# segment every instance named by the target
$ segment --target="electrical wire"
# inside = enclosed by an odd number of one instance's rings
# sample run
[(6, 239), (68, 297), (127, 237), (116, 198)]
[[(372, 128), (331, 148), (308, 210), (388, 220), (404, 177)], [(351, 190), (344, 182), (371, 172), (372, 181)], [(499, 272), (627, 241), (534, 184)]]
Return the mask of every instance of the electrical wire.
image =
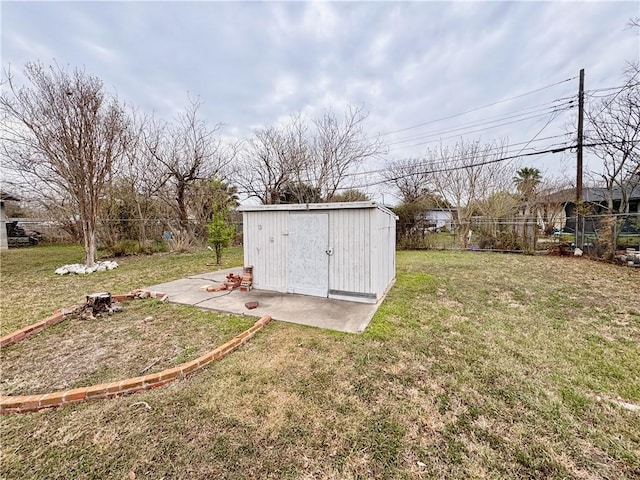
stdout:
[(409, 130), (444, 120), (454, 118), (486, 108), (527, 96), (552, 87), (568, 82), (577, 78), (576, 76), (570, 78), (521, 94), (503, 99), (455, 114), (424, 122), (400, 129), (381, 133), (378, 136), (384, 136)]
[[(523, 157), (535, 156), (550, 153), (558, 153), (577, 147), (574, 145), (570, 145), (558, 148), (548, 149), (543, 151), (533, 152), (507, 156), (485, 161), (467, 165), (451, 167), (426, 170), (418, 173), (425, 175), (437, 173), (441, 173), (477, 167), (492, 164)], [(350, 189), (364, 188), (402, 179), (407, 175), (387, 178), (382, 180), (360, 185), (347, 187)]]
[(541, 114), (513, 121), (503, 123), (491, 126), (467, 131), (455, 134), (450, 136), (439, 138), (439, 139), (422, 142), (417, 143), (410, 145), (399, 146), (399, 147), (389, 149), (389, 152), (397, 151), (400, 150), (439, 142), (439, 141), (453, 138), (457, 138), (461, 136), (493, 129), (499, 127), (506, 126), (544, 117), (549, 114)]
[(545, 108), (512, 115), (504, 115), (491, 119), (464, 125), (455, 128), (432, 133), (415, 135), (395, 140), (386, 145), (394, 145), (400, 143), (418, 140), (422, 138), (426, 138), (469, 128), (473, 128), (524, 116), (533, 115), (528, 118), (534, 118), (538, 116), (543, 116), (549, 113), (553, 113), (563, 106), (564, 109), (573, 108), (574, 98), (573, 100)]
[(589, 89), (585, 90), (585, 94), (595, 92), (600, 92), (614, 90), (622, 89), (623, 90), (629, 88), (633, 88), (636, 86), (640, 85), (640, 83), (636, 83), (632, 85), (631, 85), (627, 82), (626, 84), (613, 87), (609, 87), (593, 89)]
[[(526, 150), (539, 151), (532, 147), (527, 147), (530, 143), (538, 142), (560, 138), (566, 138), (568, 134), (556, 135), (536, 139), (536, 136), (540, 134), (543, 129), (541, 129), (533, 138), (527, 141), (510, 144), (506, 147), (508, 148), (525, 145), (526, 146), (518, 150), (508, 150), (503, 153), (509, 154), (518, 151)], [(397, 165), (393, 168), (400, 170), (414, 168), (412, 167), (423, 165), (446, 164), (456, 157), (441, 157), (437, 160), (433, 161), (429, 161), (415, 162), (410, 165)], [(388, 167), (375, 170), (370, 170), (359, 172), (351, 172), (344, 175), (346, 177), (350, 177), (375, 174), (388, 171)], [(505, 147), (502, 146), (495, 146), (484, 150), (485, 153), (489, 153), (501, 150)], [(546, 146), (546, 148), (566, 146), (566, 142), (559, 143), (555, 142)]]
[(617, 97), (618, 95), (628, 88), (633, 88), (628, 86), (630, 86), (630, 85), (640, 73), (639, 69), (625, 84), (610, 100), (603, 105), (603, 107), (597, 115), (593, 116), (594, 119), (598, 117), (603, 113), (605, 109), (609, 107)]

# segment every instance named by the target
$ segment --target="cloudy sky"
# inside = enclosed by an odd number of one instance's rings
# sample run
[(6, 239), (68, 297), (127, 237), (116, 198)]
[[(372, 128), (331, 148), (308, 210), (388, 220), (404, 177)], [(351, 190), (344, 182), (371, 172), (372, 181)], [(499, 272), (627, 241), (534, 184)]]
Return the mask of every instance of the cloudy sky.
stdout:
[[(231, 138), (248, 137), (255, 128), (281, 123), (298, 111), (312, 118), (328, 108), (340, 114), (349, 105), (363, 106), (370, 113), (365, 125), (369, 136), (382, 134), (390, 153), (365, 167), (375, 170), (388, 159), (418, 156), (440, 139), (447, 144), (461, 137), (489, 142), (506, 137), (515, 151), (547, 148), (567, 141), (559, 136), (574, 128), (575, 109), (564, 110), (571, 95), (577, 95), (579, 68), (585, 68), (587, 93), (595, 95), (611, 92), (602, 89), (622, 85), (625, 62), (640, 60), (640, 31), (626, 27), (630, 18), (640, 16), (640, 2), (282, 2), (1, 2), (1, 65), (18, 74), (28, 60), (85, 67), (87, 72), (97, 75), (121, 100), (168, 119), (188, 103), (188, 94), (201, 96), (203, 116), (213, 124), (223, 122), (222, 134)], [(554, 175), (575, 168), (573, 153), (528, 157), (525, 163)]]

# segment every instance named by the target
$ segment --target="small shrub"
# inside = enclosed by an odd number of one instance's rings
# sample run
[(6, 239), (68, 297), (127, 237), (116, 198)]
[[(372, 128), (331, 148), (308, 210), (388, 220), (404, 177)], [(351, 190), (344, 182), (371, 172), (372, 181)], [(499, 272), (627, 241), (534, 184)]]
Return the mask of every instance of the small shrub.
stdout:
[(110, 255), (116, 257), (123, 256), (132, 255), (140, 253), (140, 246), (138, 242), (134, 240), (127, 239), (123, 239), (118, 241), (111, 245), (107, 245), (107, 249)]
[(167, 244), (170, 251), (177, 253), (185, 253), (192, 252), (195, 246), (195, 241), (193, 237), (189, 232), (176, 230), (171, 232), (171, 235), (169, 239), (167, 239)]

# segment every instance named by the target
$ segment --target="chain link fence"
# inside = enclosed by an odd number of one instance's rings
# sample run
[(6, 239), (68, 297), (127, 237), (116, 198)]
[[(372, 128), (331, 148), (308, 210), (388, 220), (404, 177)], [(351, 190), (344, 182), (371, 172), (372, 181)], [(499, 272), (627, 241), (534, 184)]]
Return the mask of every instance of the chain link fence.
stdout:
[[(460, 225), (453, 221), (433, 221), (397, 222), (397, 248), (402, 249), (457, 250), (485, 251), (519, 253), (542, 253), (573, 254), (576, 247), (575, 235), (577, 222), (581, 221), (584, 237), (582, 249), (584, 254), (598, 258), (613, 259), (625, 254), (628, 249), (640, 252), (640, 213), (609, 215), (589, 215), (581, 218), (567, 217), (565, 223), (546, 235), (540, 224), (532, 217), (508, 218), (472, 217), (466, 225)], [(115, 219), (108, 221), (102, 221), (98, 232), (101, 243), (115, 254), (142, 253), (147, 250), (157, 251), (186, 249), (189, 243), (207, 244), (206, 231), (197, 232), (196, 238), (187, 239), (172, 219), (159, 220)], [(75, 243), (81, 240), (81, 231), (51, 221), (19, 218), (8, 220), (10, 246), (25, 246), (39, 244)], [(242, 245), (242, 221), (238, 218), (232, 221), (237, 234), (231, 244)], [(140, 228), (144, 223), (144, 239), (140, 239)]]
[[(535, 218), (524, 216), (520, 218), (507, 218), (473, 217), (464, 226), (453, 221), (436, 223), (427, 220), (423, 221), (398, 223), (397, 231), (397, 244), (400, 249), (462, 250), (525, 253), (546, 253), (573, 254), (576, 247), (576, 239), (575, 235), (578, 218), (568, 217), (564, 225), (559, 225), (554, 228), (545, 230)], [(617, 255), (623, 255), (629, 248), (640, 252), (640, 213), (609, 215), (604, 214), (584, 216), (580, 219), (584, 236), (583, 253), (598, 258), (607, 258), (612, 259)]]

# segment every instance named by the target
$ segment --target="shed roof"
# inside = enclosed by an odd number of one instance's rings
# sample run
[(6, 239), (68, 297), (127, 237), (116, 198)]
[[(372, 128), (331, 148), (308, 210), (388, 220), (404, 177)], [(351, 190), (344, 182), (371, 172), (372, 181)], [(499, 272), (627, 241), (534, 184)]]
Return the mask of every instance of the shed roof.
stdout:
[(388, 208), (373, 201), (361, 201), (357, 202), (346, 202), (324, 203), (292, 204), (258, 205), (243, 205), (238, 207), (238, 211), (246, 212), (261, 211), (296, 211), (319, 210), (331, 210), (354, 209), (369, 209), (376, 208), (397, 219), (397, 215)]

